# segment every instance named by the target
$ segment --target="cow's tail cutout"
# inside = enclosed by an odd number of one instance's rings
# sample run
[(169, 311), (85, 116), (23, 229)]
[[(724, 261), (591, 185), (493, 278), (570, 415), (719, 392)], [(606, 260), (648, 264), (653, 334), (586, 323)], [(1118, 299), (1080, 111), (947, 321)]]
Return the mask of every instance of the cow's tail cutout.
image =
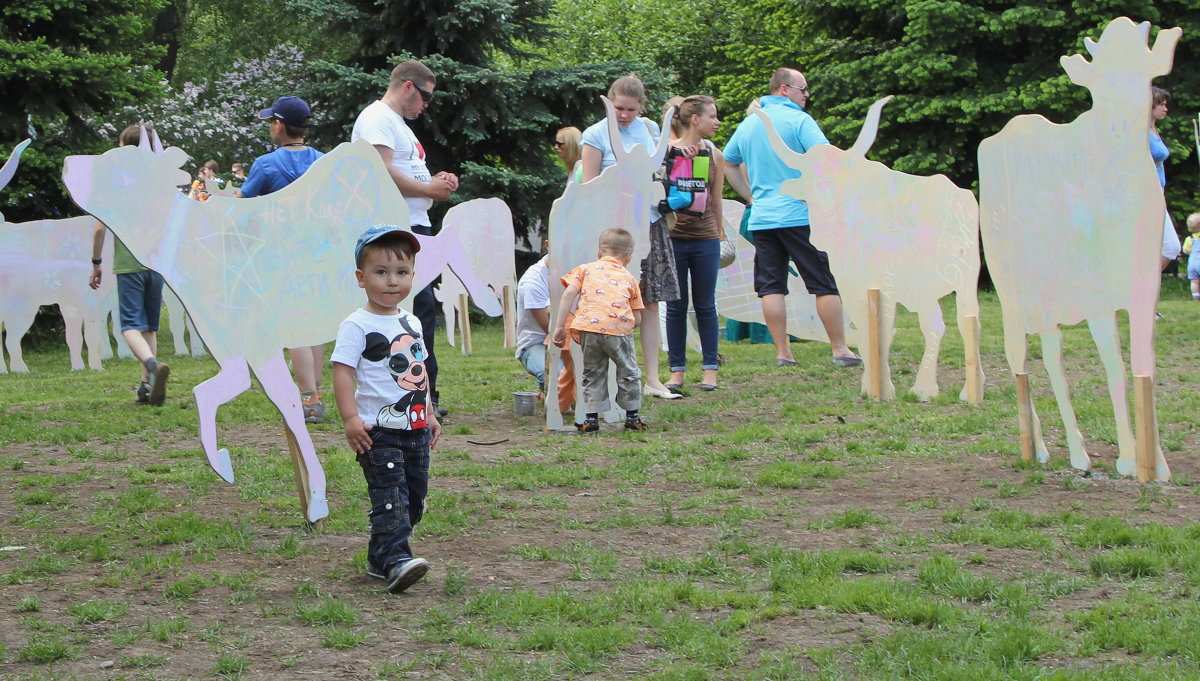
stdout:
[(20, 157), (23, 152), (31, 143), (31, 139), (26, 139), (17, 145), (8, 159), (0, 170), (0, 190), (7, 186), (15, 174), (19, 164)]
[(894, 96), (888, 95), (874, 102), (869, 109), (862, 128), (856, 142), (847, 152), (864, 158), (873, 144), (877, 135), (882, 109)]

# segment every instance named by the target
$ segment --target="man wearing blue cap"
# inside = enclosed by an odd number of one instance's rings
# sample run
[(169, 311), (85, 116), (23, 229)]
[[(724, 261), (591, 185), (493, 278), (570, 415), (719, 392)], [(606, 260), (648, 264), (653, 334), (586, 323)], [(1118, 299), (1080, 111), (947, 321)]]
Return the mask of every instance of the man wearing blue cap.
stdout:
[(272, 106), (259, 112), (259, 118), (270, 121), (270, 136), (277, 149), (256, 159), (251, 167), (249, 176), (241, 189), (241, 196), (248, 198), (270, 194), (287, 186), (301, 175), (323, 154), (307, 145), (304, 140), (308, 129), (311, 125), (311, 114), (309, 106), (304, 100), (294, 96), (285, 96), (277, 99)]
[[(284, 96), (277, 99), (272, 106), (259, 112), (259, 119), (269, 120), (271, 140), (277, 145), (277, 149), (256, 159), (251, 167), (249, 176), (241, 188), (240, 196), (249, 198), (266, 195), (280, 190), (297, 180), (323, 153), (305, 144), (304, 138), (311, 123), (311, 109), (304, 100), (294, 96)], [(320, 390), (320, 377), (324, 364), (324, 345), (289, 349), (293, 372), (302, 396), (302, 404), (306, 423), (320, 423), (324, 421), (324, 407)]]

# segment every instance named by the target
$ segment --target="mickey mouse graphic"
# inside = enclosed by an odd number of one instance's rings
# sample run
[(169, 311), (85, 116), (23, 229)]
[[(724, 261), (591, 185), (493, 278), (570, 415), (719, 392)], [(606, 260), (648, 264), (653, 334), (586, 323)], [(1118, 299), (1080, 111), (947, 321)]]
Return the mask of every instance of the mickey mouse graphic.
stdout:
[(371, 332), (366, 335), (362, 357), (368, 361), (377, 362), (386, 359), (388, 369), (400, 388), (406, 391), (394, 404), (387, 405), (379, 410), (377, 421), (380, 426), (402, 430), (418, 430), (427, 427), (427, 410), (428, 376), (424, 362), (427, 354), (421, 335), (415, 331), (402, 314), (398, 320), (405, 331), (389, 340), (383, 333)]

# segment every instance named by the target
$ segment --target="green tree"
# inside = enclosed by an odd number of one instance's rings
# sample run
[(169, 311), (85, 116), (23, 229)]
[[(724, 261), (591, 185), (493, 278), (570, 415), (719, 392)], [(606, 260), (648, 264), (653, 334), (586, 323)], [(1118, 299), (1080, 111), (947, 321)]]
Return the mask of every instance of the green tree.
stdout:
[(152, 19), (164, 0), (24, 0), (18, 3), (6, 3), (0, 11), (0, 138), (5, 154), (23, 138), (36, 135), (37, 140), (22, 158), (19, 172), (0, 197), (7, 220), (23, 220), (47, 217), (74, 211), (58, 179), (65, 154), (94, 151), (108, 144), (86, 121), (97, 113), (152, 97), (160, 91), (161, 75), (149, 65), (157, 62), (162, 50), (149, 41)]
[[(1200, 10), (1193, 0), (1110, 0), (1094, 3), (1039, 3), (1022, 0), (821, 0), (758, 0), (755, 11), (762, 29), (725, 50), (738, 67), (712, 81), (731, 108), (743, 108), (751, 95), (764, 94), (772, 70), (782, 65), (804, 69), (814, 93), (809, 108), (834, 143), (844, 147), (854, 142), (870, 102), (890, 93), (897, 97), (884, 110), (883, 123), (871, 156), (903, 171), (919, 174), (945, 173), (961, 186), (977, 186), (977, 146), (982, 139), (996, 133), (1016, 114), (1039, 113), (1056, 122), (1068, 122), (1091, 105), (1088, 91), (1069, 82), (1059, 63), (1059, 56), (1082, 52), (1084, 37), (1098, 38), (1103, 27), (1118, 15), (1152, 22), (1151, 40), (1160, 28), (1182, 25), (1185, 36), (1200, 33)], [(1190, 128), (1200, 104), (1200, 73), (1186, 67), (1197, 59), (1194, 45), (1183, 40), (1176, 51), (1174, 72), (1156, 83), (1174, 91), (1171, 117), (1160, 128), (1171, 149), (1168, 204), (1184, 213), (1197, 205), (1194, 152)]]
[[(548, 144), (555, 128), (565, 125), (586, 126), (603, 115), (598, 99), (613, 79), (642, 65), (626, 60), (579, 66), (539, 66), (531, 49), (545, 46), (551, 37), (547, 22), (551, 0), (424, 0), (419, 2), (349, 0), (339, 5), (329, 4), (332, 30), (352, 43), (353, 56), (342, 63), (317, 63), (313, 97), (327, 121), (313, 132), (317, 143), (326, 148), (347, 140), (354, 120), (361, 109), (384, 93), (391, 67), (407, 58), (419, 58), (438, 75), (438, 88), (430, 108), (412, 126), (424, 145), (431, 170), (456, 172), (463, 178), (455, 201), (485, 196), (502, 197), (512, 209), (519, 235), (548, 215), (550, 204), (560, 193), (566, 173), (557, 167)], [(310, 0), (314, 12), (327, 5), (326, 0)], [(651, 88), (662, 84), (651, 78)]]
[(753, 30), (753, 16), (746, 10), (753, 5), (720, 0), (596, 0), (589, 2), (558, 0), (552, 21), (557, 36), (545, 57), (548, 63), (566, 65), (625, 59), (648, 63), (672, 78), (672, 95), (703, 93), (708, 76), (723, 72), (729, 62), (721, 47)]
[(239, 62), (269, 59), (276, 55), (280, 46), (293, 48), (333, 61), (349, 56), (343, 46), (327, 29), (326, 21), (313, 14), (312, 4), (307, 0), (171, 0), (159, 16), (157, 37), (176, 57), (166, 70), (173, 85), (181, 88), (184, 82), (215, 85)]

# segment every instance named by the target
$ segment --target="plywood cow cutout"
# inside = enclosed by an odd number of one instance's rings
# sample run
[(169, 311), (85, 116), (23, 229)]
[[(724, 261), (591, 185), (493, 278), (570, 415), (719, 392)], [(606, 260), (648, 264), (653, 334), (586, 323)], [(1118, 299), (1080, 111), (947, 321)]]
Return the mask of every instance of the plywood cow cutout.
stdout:
[[(504, 347), (513, 347), (515, 343), (515, 291), (516, 287), (515, 266), (515, 237), (511, 211), (503, 200), (496, 198), (472, 199), (454, 206), (444, 216), (439, 236), (456, 239), (463, 249), (464, 257), (470, 268), (492, 291), (491, 300), (498, 296), (502, 302), (498, 308), (504, 317)], [(456, 326), (462, 338), (460, 345), (464, 355), (471, 352), (470, 326), (466, 304), (468, 292), (461, 282), (446, 272), (435, 294), (441, 303), (446, 323), (446, 338), (450, 345), (455, 345)], [(488, 314), (496, 317), (489, 307)]]
[[(1023, 454), (1045, 461), (1048, 456), (1026, 384), (1027, 334), (1040, 334), (1044, 361), (1061, 415), (1073, 466), (1086, 471), (1090, 464), (1072, 407), (1064, 369), (1061, 327), (1087, 321), (1105, 370), (1116, 422), (1119, 449), (1118, 472), (1167, 481), (1169, 470), (1158, 443), (1153, 403), (1155, 309), (1160, 279), (1159, 260), (1165, 200), (1147, 147), (1151, 80), (1170, 71), (1180, 28), (1160, 30), (1152, 49), (1148, 47), (1149, 27), (1121, 17), (1109, 23), (1098, 41), (1083, 41), (1092, 61), (1077, 53), (1059, 60), (1072, 82), (1090, 89), (1093, 107), (1068, 124), (1055, 124), (1036, 114), (1014, 117), (998, 134), (983, 141), (979, 149), (981, 228), (987, 263), (1001, 301), (1007, 361), (1017, 378)], [(1132, 433), (1126, 393), (1126, 371), (1120, 348), (1116, 312), (1128, 310), (1132, 367), (1139, 394), (1138, 436)]]
[[(548, 273), (551, 306), (550, 319), (556, 320), (563, 290), (560, 278), (578, 265), (596, 260), (599, 236), (605, 229), (617, 227), (627, 229), (634, 236), (635, 250), (628, 269), (635, 278), (639, 278), (641, 261), (649, 252), (649, 212), (664, 196), (663, 184), (653, 178), (667, 151), (667, 135), (662, 135), (657, 149), (647, 149), (637, 144), (628, 152), (624, 151), (612, 103), (606, 97), (602, 97), (607, 113), (608, 130), (616, 162), (587, 183), (569, 182), (562, 196), (554, 202), (550, 213), (548, 230), (550, 245)], [(563, 429), (562, 415), (558, 410), (556, 381), (546, 380), (547, 430)], [(571, 344), (577, 375), (576, 421), (582, 421), (582, 358), (576, 344)], [(548, 376), (554, 376), (561, 350), (549, 344), (546, 366)], [(623, 413), (615, 409), (603, 416), (610, 422), (623, 418)], [(661, 130), (669, 130), (672, 113), (668, 112), (663, 121)], [(643, 318), (643, 324), (659, 323), (655, 320)], [(610, 377), (610, 396), (614, 393)], [(639, 119), (632, 125), (643, 125)]]
[[(115, 300), (115, 280), (111, 273), (112, 243), (106, 240), (102, 261), (105, 272), (100, 289), (93, 292), (89, 286), (95, 219), (89, 216), (10, 223), (0, 215), (0, 298), (0, 326), (4, 327), (9, 358), (8, 367), (0, 355), (0, 373), (28, 371), (21, 349), (21, 341), (31, 326), (41, 305), (57, 305), (63, 318), (72, 371), (85, 368), (82, 353), (85, 340), (87, 347), (87, 367), (101, 371), (103, 356), (112, 354), (103, 325), (108, 299)], [(5, 188), (16, 172), (21, 154), (31, 143), (27, 139), (16, 147), (0, 172), (0, 189)]]
[[(881, 109), (891, 96), (873, 103), (855, 146), (843, 151), (832, 145), (819, 145), (802, 154), (788, 148), (764, 113), (756, 112), (763, 120), (773, 148), (786, 164), (802, 173), (800, 178), (784, 181), (780, 191), (809, 203), (813, 245), (826, 252), (845, 308), (858, 326), (861, 354), (864, 360), (863, 393), (883, 401), (894, 398), (889, 359), (897, 302), (917, 313), (926, 347), (911, 391), (923, 400), (938, 395), (937, 362), (945, 327), (939, 300), (949, 293), (955, 293), (959, 328), (963, 335), (968, 373), (960, 398), (980, 402), (983, 378), (979, 361), (977, 284), (979, 268), (977, 205), (972, 192), (956, 187), (946, 176), (920, 177), (899, 172), (864, 157), (876, 138)], [(866, 328), (873, 319), (878, 321), (873, 334)], [(862, 351), (862, 342), (867, 340), (874, 351)]]
[[(235, 479), (228, 450), (217, 447), (216, 408), (248, 389), (252, 370), (286, 423), (305, 515), (312, 522), (328, 514), (324, 473), (305, 427), (298, 390), (283, 359), (282, 348), (312, 346), (332, 340), (342, 319), (364, 301), (354, 277), (353, 244), (364, 228), (380, 223), (408, 225), (408, 208), (373, 147), (364, 142), (339, 145), (288, 187), (266, 196), (247, 199), (214, 196), (204, 203), (191, 200), (177, 190), (189, 177), (181, 168), (188, 155), (177, 147), (154, 153), (147, 147), (119, 147), (98, 156), (70, 156), (65, 163), (64, 181), (76, 203), (108, 225), (130, 248), (137, 260), (159, 273), (182, 300), (206, 346), (220, 366), (219, 374), (194, 388), (202, 446), (211, 466), (226, 482)], [(414, 290), (432, 280), (448, 260), (461, 263), (460, 256), (441, 254), (437, 237), (423, 237), (420, 263), (429, 263), (437, 271), (414, 281)], [(478, 290), (479, 282), (468, 276), (468, 290)]]

